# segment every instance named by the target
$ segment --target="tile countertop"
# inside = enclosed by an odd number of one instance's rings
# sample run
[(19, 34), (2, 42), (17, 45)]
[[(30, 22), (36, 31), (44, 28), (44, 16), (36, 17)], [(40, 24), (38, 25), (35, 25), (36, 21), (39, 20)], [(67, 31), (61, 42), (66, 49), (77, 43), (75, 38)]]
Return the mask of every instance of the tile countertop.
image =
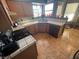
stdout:
[(65, 24), (64, 22), (60, 22), (50, 21), (41, 21), (43, 22), (39, 21), (35, 21), (33, 22), (29, 22), (21, 25), (24, 26), (28, 26), (33, 24), (42, 23), (46, 23), (53, 24), (61, 26)]
[(29, 21), (28, 20), (28, 19), (24, 21), (28, 21), (28, 22), (23, 23), (22, 26), (26, 26), (38, 23), (48, 23), (57, 25), (61, 26), (65, 24), (66, 20), (62, 20), (61, 18), (61, 20), (59, 19), (47, 18), (45, 20), (45, 17), (43, 21), (43, 19), (33, 19), (33, 21)]
[(56, 25), (61, 26), (63, 26), (66, 22), (66, 20), (64, 20), (54, 19), (54, 20), (50, 18), (47, 20), (48, 19), (44, 20), (38, 19), (40, 20), (35, 19), (28, 21), (28, 19), (25, 20), (20, 22), (20, 24), (15, 28), (13, 28), (13, 31), (16, 30), (23, 28), (27, 26), (28, 26), (39, 23), (47, 23)]

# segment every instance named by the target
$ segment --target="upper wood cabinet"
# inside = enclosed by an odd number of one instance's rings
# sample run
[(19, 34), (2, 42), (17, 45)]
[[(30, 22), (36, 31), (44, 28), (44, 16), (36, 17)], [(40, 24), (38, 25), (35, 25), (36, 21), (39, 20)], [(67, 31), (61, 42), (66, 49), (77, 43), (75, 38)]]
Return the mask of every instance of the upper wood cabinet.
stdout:
[(11, 25), (12, 25), (6, 12), (0, 0), (0, 31), (7, 31), (9, 28), (11, 31)]
[(12, 20), (15, 22), (17, 19), (27, 17), (32, 17), (33, 15), (32, 7), (32, 3), (30, 2), (21, 1), (17, 0), (7, 0), (7, 3), (9, 8), (11, 12), (15, 14), (16, 15), (11, 15)]

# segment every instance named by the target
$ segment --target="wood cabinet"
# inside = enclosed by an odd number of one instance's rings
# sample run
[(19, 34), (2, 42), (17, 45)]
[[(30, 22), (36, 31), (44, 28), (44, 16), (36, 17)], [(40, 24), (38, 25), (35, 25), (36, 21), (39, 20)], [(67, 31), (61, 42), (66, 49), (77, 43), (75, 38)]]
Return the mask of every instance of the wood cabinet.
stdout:
[(45, 33), (49, 31), (49, 24), (47, 23), (38, 23), (38, 31), (41, 32), (45, 32)]
[(64, 25), (61, 25), (63, 26), (53, 24), (47, 23), (35, 23), (37, 24), (30, 25), (25, 28), (29, 29), (27, 30), (33, 34), (40, 33), (49, 33), (51, 35), (55, 37), (59, 37), (61, 34), (62, 36), (62, 34), (64, 30)]
[(60, 29), (60, 26), (52, 24), (50, 24), (49, 29), (49, 34), (51, 34), (53, 36), (58, 37)]
[(47, 23), (45, 25), (46, 29), (45, 27), (47, 34), (49, 31), (49, 25), (51, 24)]
[(38, 29), (39, 33), (42, 32), (46, 31), (45, 30), (45, 27), (43, 23), (38, 23)]
[(45, 33), (49, 31), (49, 24), (47, 23), (38, 23), (36, 24), (31, 25), (27, 26), (26, 25), (26, 29), (32, 33), (33, 34), (40, 33), (44, 33), (45, 31)]
[(37, 59), (37, 55), (39, 55), (37, 53), (36, 44), (34, 44), (32, 45), (26, 49), (25, 50), (14, 57), (10, 59)]
[(7, 29), (12, 30), (11, 25), (12, 25), (8, 16), (7, 12), (6, 12), (4, 7), (1, 2), (0, 0), (0, 31), (2, 31), (3, 32), (9, 30)]
[(33, 34), (37, 33), (38, 31), (38, 25), (37, 24), (33, 24), (33, 25), (26, 26), (26, 29)]

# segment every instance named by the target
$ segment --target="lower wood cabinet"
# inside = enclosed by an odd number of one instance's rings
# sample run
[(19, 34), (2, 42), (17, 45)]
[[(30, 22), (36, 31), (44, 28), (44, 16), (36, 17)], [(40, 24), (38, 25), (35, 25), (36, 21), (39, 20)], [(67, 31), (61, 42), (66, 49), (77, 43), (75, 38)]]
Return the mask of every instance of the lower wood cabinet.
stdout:
[(43, 23), (38, 23), (38, 29), (39, 33), (44, 32), (45, 31), (45, 27)]
[(10, 59), (37, 59), (38, 54), (37, 53), (36, 44), (33, 44), (33, 45), (29, 47), (19, 54), (12, 58)]
[(38, 24), (34, 24), (26, 27), (30, 33), (31, 31), (32, 34), (41, 33), (48, 33), (53, 36), (55, 37), (59, 37), (61, 34), (62, 36), (62, 34), (64, 30), (64, 25), (60, 26), (60, 25), (51, 24), (47, 23), (36, 23)]
[(27, 26), (26, 29), (33, 34), (40, 33), (44, 33), (45, 31), (45, 33), (48, 32), (49, 32), (49, 24), (47, 23), (37, 23), (39, 24), (35, 24)]
[(58, 37), (60, 29), (60, 26), (56, 25), (50, 24), (49, 29), (49, 34), (51, 34), (53, 36)]
[(37, 33), (38, 32), (38, 28), (37, 24), (33, 24), (33, 25), (26, 26), (26, 29), (33, 34)]
[(38, 23), (38, 29), (39, 33), (47, 33), (49, 30), (49, 24), (47, 23)]
[(50, 24), (48, 23), (46, 23), (45, 26), (46, 28), (45, 29), (48, 34), (49, 32), (49, 28)]

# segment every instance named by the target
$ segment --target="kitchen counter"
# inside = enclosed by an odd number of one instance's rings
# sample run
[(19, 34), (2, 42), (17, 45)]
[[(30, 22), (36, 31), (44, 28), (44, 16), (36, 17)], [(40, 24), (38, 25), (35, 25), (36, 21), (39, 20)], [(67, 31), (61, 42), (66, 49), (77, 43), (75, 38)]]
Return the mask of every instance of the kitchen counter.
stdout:
[[(23, 28), (27, 26), (34, 25), (32, 24), (44, 23), (55, 24), (53, 25), (63, 26), (66, 22), (66, 20), (57, 20), (59, 21), (51, 20), (51, 19), (47, 21), (48, 20), (45, 21), (41, 20), (43, 21), (39, 20), (41, 21), (35, 19), (34, 21), (30, 21), (28, 22), (24, 21), (20, 22), (20, 23), (17, 27), (13, 28), (13, 31), (16, 30)], [(24, 23), (23, 24), (23, 22), (24, 22)]]
[[(43, 19), (40, 18), (40, 19), (31, 19), (31, 20), (29, 20), (27, 19), (27, 20), (23, 20), (23, 21), (19, 22), (19, 25), (16, 28), (13, 28), (13, 31), (20, 29), (20, 28), (26, 28), (28, 31), (31, 32), (32, 34), (41, 33), (42, 32), (42, 33), (45, 32), (51, 34), (57, 37), (61, 36), (64, 31), (64, 27), (65, 27), (66, 20), (54, 19), (53, 18), (46, 18), (47, 19), (43, 18)], [(53, 33), (55, 33), (53, 34)], [(54, 34), (55, 34), (55, 35)]]
[(64, 25), (66, 23), (62, 22), (61, 22), (49, 21), (44, 22), (46, 21), (39, 22), (41, 21), (33, 21), (35, 22), (31, 22), (24, 24), (21, 25), (23, 26), (27, 26), (39, 23), (45, 23), (54, 24), (60, 26)]

